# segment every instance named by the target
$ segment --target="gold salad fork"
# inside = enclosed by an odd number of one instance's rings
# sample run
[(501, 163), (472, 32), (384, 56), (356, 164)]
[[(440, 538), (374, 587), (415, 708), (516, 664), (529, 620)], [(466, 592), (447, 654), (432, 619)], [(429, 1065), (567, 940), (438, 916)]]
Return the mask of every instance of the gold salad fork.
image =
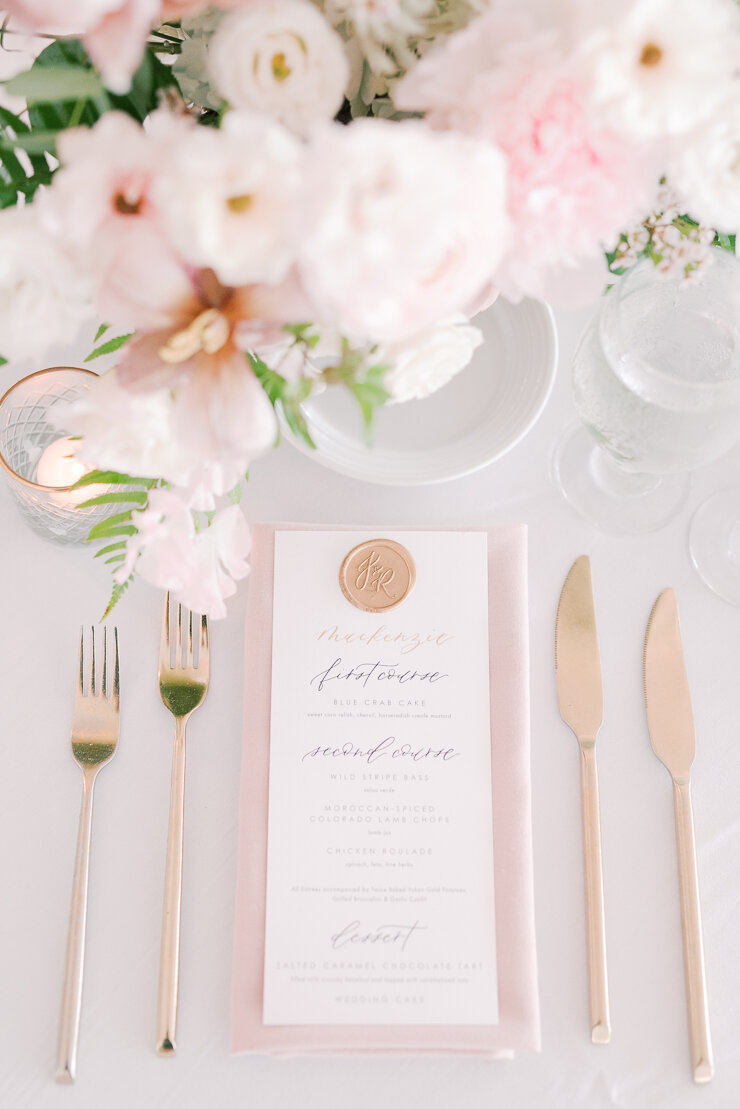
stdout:
[(209, 649), (208, 622), (205, 616), (184, 615), (185, 610), (178, 603), (174, 623), (174, 637), (171, 632), (170, 592), (165, 598), (159, 657), (159, 687), (163, 704), (175, 716), (175, 729), (167, 847), (159, 981), (157, 1030), (157, 1052), (161, 1055), (173, 1055), (176, 1045), (182, 889), (186, 723), (192, 712), (201, 704), (208, 690), (209, 678)]
[(96, 663), (95, 630), (93, 626), (89, 655), (86, 657), (84, 629), (81, 633), (79, 667), (75, 696), (71, 741), (73, 755), (83, 772), (83, 794), (76, 853), (57, 1054), (56, 1081), (63, 1083), (74, 1083), (76, 1068), (82, 996), (94, 787), (98, 772), (113, 757), (117, 746), (119, 730), (119, 660), (117, 628), (113, 628), (113, 660), (112, 677), (109, 669), (107, 628), (103, 628), (102, 676), (99, 682)]

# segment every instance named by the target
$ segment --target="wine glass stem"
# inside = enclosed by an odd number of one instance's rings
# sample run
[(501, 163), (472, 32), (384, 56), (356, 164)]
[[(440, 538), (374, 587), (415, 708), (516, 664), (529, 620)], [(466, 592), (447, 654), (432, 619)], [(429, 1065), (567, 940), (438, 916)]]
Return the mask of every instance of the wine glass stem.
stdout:
[(641, 473), (628, 468), (601, 447), (594, 445), (589, 460), (591, 475), (596, 485), (606, 494), (619, 497), (640, 496), (655, 489), (660, 479), (658, 475)]

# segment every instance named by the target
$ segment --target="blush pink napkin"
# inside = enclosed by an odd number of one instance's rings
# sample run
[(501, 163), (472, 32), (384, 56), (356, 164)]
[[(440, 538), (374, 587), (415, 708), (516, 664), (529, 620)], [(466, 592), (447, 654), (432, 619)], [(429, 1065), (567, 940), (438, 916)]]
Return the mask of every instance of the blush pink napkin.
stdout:
[[(232, 1051), (275, 1055), (446, 1055), (508, 1057), (517, 1049), (540, 1050), (540, 1037), (534, 921), (531, 826), (526, 528), (516, 526), (488, 529), (494, 864), (500, 1024), (493, 1026), (336, 1025), (264, 1026), (262, 1019), (270, 716), (274, 535), (276, 530), (318, 530), (300, 525), (256, 524), (253, 529), (252, 562), (246, 622), (244, 738), (241, 789), (232, 1004)], [(355, 527), (320, 530), (365, 530)]]

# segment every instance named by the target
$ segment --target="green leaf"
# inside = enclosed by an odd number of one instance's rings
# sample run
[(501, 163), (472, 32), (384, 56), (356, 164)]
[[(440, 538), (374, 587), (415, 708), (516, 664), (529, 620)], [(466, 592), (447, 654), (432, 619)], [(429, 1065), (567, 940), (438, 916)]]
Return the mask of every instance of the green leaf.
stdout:
[(131, 523), (132, 511), (113, 514), (93, 526), (87, 536), (88, 541), (100, 539), (116, 538), (120, 536), (136, 534), (137, 528)]
[(40, 66), (34, 65), (31, 69), (4, 82), (5, 89), (10, 95), (21, 97), (28, 100), (45, 102), (73, 100), (87, 100), (99, 97), (104, 93), (104, 86), (99, 76), (94, 70), (70, 65), (55, 65)]
[(736, 238), (735, 234), (728, 234), (717, 232), (714, 240), (715, 244), (721, 248), (733, 253), (735, 252)]
[(140, 506), (146, 505), (148, 498), (148, 493), (142, 490), (129, 490), (106, 493), (96, 496), (82, 502), (78, 507), (92, 507), (105, 504), (113, 504), (134, 503)]
[(93, 484), (125, 484), (140, 485), (148, 489), (152, 488), (157, 485), (158, 479), (133, 476), (112, 471), (93, 470), (80, 478), (71, 488), (75, 490)]
[(131, 536), (137, 533), (137, 529), (133, 524), (125, 525), (106, 526), (105, 521), (100, 524), (95, 526), (88, 534), (87, 541), (93, 541), (99, 539), (112, 539), (125, 536)]
[(127, 589), (133, 580), (133, 573), (122, 583), (114, 582), (110, 599), (101, 619), (104, 620), (108, 617)]
[(115, 551), (123, 551), (127, 546), (127, 540), (122, 540), (107, 545), (96, 551), (94, 557), (98, 558)]
[(134, 331), (108, 340), (100, 346), (96, 348), (85, 358), (84, 362), (89, 362), (99, 357), (113, 353), (118, 350), (128, 342), (133, 337)]
[(141, 62), (133, 77), (129, 91), (122, 95), (107, 93), (114, 108), (125, 112), (142, 123), (155, 107), (159, 106), (161, 90), (176, 87), (175, 77), (171, 66), (166, 65), (150, 51), (145, 51)]
[(242, 482), (240, 482), (228, 491), (227, 495), (229, 499), (233, 504), (237, 504), (241, 502), (243, 490)]
[(22, 160), (16, 154), (29, 140), (30, 130), (27, 124), (8, 109), (0, 107), (0, 208), (17, 205), (20, 195), (30, 200), (38, 187), (51, 181), (52, 172), (43, 153), (31, 153), (24, 151)]
[(275, 371), (271, 369), (257, 356), (248, 352), (246, 356), (249, 363), (273, 406), (282, 397), (287, 383), (285, 378)]
[(122, 554), (117, 554), (109, 558), (105, 559), (105, 565), (115, 564), (119, 564), (125, 560), (125, 554), (121, 553)]
[(96, 333), (95, 337), (94, 342), (98, 342), (98, 341), (107, 330), (109, 330), (110, 325), (106, 324), (101, 324)]
[(2, 356), (0, 356), (0, 366), (7, 364), (7, 359)]
[(299, 403), (295, 398), (286, 399), (281, 402), (283, 411), (289, 427), (293, 434), (304, 442), (312, 449), (316, 449), (316, 445), (310, 434), (306, 420)]
[(19, 149), (24, 151), (28, 154), (41, 155), (47, 153), (54, 155), (56, 150), (57, 131), (37, 131), (32, 133), (17, 135), (13, 141), (3, 140), (0, 144), (3, 154), (14, 149)]

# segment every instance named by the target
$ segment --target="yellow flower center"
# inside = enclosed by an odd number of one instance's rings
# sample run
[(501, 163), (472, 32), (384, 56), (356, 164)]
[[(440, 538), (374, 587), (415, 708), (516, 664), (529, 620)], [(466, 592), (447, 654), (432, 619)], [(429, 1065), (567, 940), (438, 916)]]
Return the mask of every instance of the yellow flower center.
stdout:
[(287, 63), (284, 52), (273, 54), (272, 61), (272, 71), (276, 80), (281, 82), (290, 76), (291, 70)]
[(240, 214), (247, 211), (251, 206), (253, 202), (253, 196), (250, 194), (243, 194), (241, 195), (229, 197), (226, 202), (228, 209), (236, 214)]
[(640, 65), (648, 67), (653, 67), (659, 64), (663, 56), (663, 52), (659, 45), (649, 42), (644, 45), (640, 59)]

